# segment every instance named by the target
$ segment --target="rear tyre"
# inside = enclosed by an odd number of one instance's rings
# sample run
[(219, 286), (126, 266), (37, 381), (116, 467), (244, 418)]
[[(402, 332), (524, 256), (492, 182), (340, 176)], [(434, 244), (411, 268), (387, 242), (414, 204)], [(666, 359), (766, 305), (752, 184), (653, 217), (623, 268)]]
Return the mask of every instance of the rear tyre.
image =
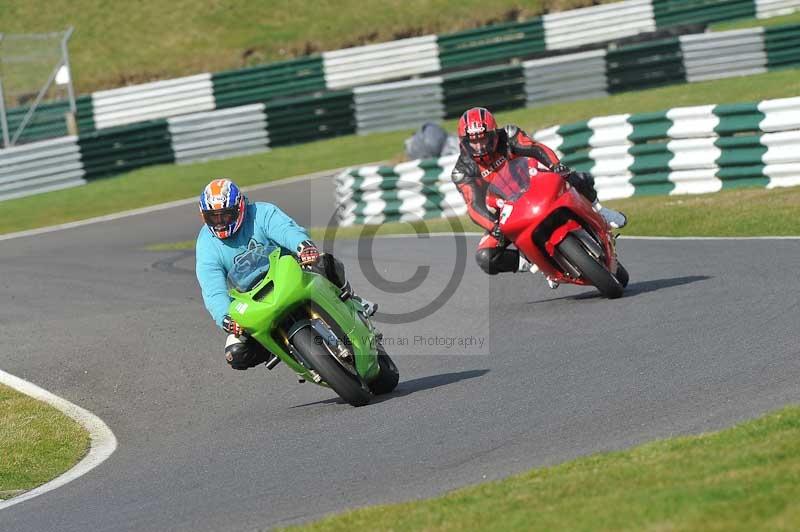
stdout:
[(615, 276), (619, 282), (623, 287), (627, 287), (629, 280), (629, 274), (622, 264), (618, 262), (618, 267)]
[(341, 398), (353, 406), (357, 407), (365, 405), (370, 402), (372, 395), (359, 378), (349, 372), (337, 361), (324, 343), (318, 340), (319, 334), (310, 327), (304, 327), (295, 333), (291, 340), (294, 347), (299, 351), (301, 356)]
[(558, 246), (558, 250), (562, 253), (567, 260), (581, 272), (582, 276), (598, 289), (600, 293), (604, 296), (612, 299), (621, 297), (624, 290), (623, 285), (596, 259), (588, 252), (577, 238), (572, 235), (568, 235)]
[(373, 394), (378, 395), (389, 393), (395, 389), (399, 381), (399, 372), (396, 366), (383, 347), (378, 345), (378, 362), (380, 369), (380, 373), (369, 385)]

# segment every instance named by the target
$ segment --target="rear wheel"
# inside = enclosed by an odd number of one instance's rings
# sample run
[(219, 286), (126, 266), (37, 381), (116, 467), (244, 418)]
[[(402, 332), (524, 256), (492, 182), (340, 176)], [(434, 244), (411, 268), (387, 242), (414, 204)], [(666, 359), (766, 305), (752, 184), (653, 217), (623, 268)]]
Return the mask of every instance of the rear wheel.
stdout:
[(399, 381), (399, 372), (396, 366), (383, 347), (378, 345), (378, 362), (380, 369), (380, 373), (369, 385), (372, 392), (376, 395), (389, 393), (395, 389)]
[(618, 298), (622, 296), (624, 288), (620, 281), (611, 274), (600, 261), (588, 252), (577, 238), (573, 235), (569, 235), (558, 245), (558, 249), (567, 260), (580, 271), (582, 276), (598, 289), (603, 296), (610, 298)]
[(343, 367), (334, 357), (335, 356), (320, 337), (318, 333), (310, 327), (304, 327), (293, 335), (291, 341), (293, 346), (299, 351), (301, 356), (340, 397), (353, 406), (363, 406), (370, 402), (372, 395), (361, 379)]

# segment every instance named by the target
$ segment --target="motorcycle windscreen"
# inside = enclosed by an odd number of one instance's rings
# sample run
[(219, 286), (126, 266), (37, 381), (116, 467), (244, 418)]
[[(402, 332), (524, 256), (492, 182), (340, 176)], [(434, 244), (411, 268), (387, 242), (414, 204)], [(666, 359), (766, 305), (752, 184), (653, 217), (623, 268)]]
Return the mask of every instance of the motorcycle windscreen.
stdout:
[(270, 255), (278, 246), (272, 245), (265, 246), (252, 240), (246, 252), (235, 257), (233, 264), (226, 277), (228, 287), (236, 290), (240, 292), (247, 292), (257, 285), (267, 274), (270, 268)]
[(529, 188), (531, 179), (530, 177), (531, 171), (536, 172), (536, 166), (529, 166), (530, 159), (524, 157), (520, 157), (509, 161), (500, 168), (494, 171), (496, 177), (490, 182), (489, 191), (496, 196), (508, 201), (514, 201), (521, 197)]

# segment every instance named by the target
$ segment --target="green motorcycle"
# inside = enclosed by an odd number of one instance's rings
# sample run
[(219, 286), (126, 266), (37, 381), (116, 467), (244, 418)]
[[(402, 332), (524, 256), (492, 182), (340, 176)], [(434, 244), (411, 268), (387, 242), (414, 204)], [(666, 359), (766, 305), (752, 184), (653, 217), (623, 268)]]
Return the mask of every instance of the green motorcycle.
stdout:
[(294, 256), (282, 254), (281, 248), (256, 245), (237, 257), (227, 276), (229, 291), (232, 299), (228, 312), (254, 339), (275, 355), (267, 364), (269, 370), (282, 361), (298, 374), (301, 382), (308, 381), (331, 388), (343, 399), (353, 406), (364, 406), (376, 395), (391, 392), (398, 384), (399, 374), (396, 366), (380, 344), (381, 335), (363, 312), (360, 304), (351, 298), (343, 298), (340, 290), (324, 276), (301, 267)]

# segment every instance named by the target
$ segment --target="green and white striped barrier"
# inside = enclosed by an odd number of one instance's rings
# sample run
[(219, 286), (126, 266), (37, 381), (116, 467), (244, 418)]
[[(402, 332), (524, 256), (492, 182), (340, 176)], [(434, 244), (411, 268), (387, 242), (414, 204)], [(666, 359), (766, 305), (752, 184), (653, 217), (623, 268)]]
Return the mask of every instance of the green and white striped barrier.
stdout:
[[(502, 63), (502, 104), (506, 109), (525, 101), (532, 105), (554, 100), (550, 85), (541, 92), (527, 79), (538, 65), (526, 63), (525, 72), (507, 63), (545, 56), (549, 52), (580, 46), (603, 49), (586, 66), (587, 81), (575, 80), (581, 86), (568, 88), (566, 99), (662, 84), (745, 74), (798, 63), (798, 37), (760, 29), (722, 35), (715, 41), (706, 34), (662, 40), (642, 47), (628, 45), (609, 50), (606, 58), (605, 43), (678, 25), (699, 25), (751, 16), (764, 18), (800, 9), (800, 0), (629, 0), (549, 14), (521, 22), (503, 23), (455, 33), (423, 36), (344, 49), (254, 67), (212, 74), (208, 73), (97, 92), (78, 100), (78, 121), (81, 133), (145, 121), (314, 94), (320, 91), (339, 91), (423, 76), (441, 76), (445, 109), (457, 108), (464, 97), (458, 83), (484, 83), (477, 68)], [(65, 134), (64, 101), (41, 108), (23, 142)], [(561, 56), (555, 62), (572, 62), (572, 70), (581, 66), (580, 56)], [(8, 111), (12, 124), (25, 109), (12, 109)], [(462, 79), (452, 71), (469, 69), (469, 75)], [(539, 72), (553, 67), (549, 62), (539, 63)]]
[[(599, 197), (604, 200), (642, 195), (707, 193), (740, 186), (780, 187), (800, 185), (800, 96), (748, 104), (713, 105), (676, 108), (656, 113), (612, 115), (536, 131), (533, 136), (557, 151), (565, 163), (580, 171), (589, 171), (595, 178)], [(452, 156), (436, 160), (417, 160), (394, 166), (374, 166), (346, 170), (337, 177), (337, 202), (340, 225), (369, 224), (450, 216), (464, 213), (467, 207), (449, 177), (456, 159)]]

